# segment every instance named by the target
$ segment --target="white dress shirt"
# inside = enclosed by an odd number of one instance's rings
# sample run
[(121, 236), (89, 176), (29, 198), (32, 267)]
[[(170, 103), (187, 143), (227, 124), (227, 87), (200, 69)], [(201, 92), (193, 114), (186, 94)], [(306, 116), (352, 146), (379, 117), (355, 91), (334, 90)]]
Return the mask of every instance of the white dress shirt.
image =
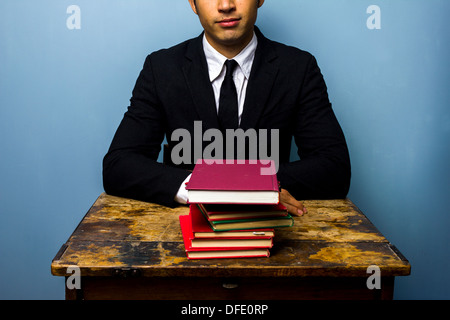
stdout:
[[(238, 64), (233, 74), (233, 78), (236, 88), (238, 100), (238, 114), (239, 124), (242, 115), (248, 81), (252, 66), (257, 45), (257, 36), (254, 34), (252, 39), (248, 45), (236, 56), (233, 58)], [(205, 36), (203, 38), (203, 46), (208, 66), (209, 75), (212, 86), (213, 87), (217, 111), (219, 107), (220, 92), (222, 83), (226, 73), (226, 68), (224, 64), (227, 58), (221, 54), (210, 45)]]
[[(240, 123), (244, 105), (248, 82), (254, 58), (257, 45), (257, 38), (254, 33), (252, 40), (249, 43), (238, 55), (233, 58), (238, 64), (233, 73), (233, 78), (236, 88), (238, 100), (238, 119)], [(207, 62), (210, 80), (213, 88), (216, 104), (216, 110), (218, 111), (219, 107), (220, 91), (226, 72), (225, 62), (228, 58), (224, 56), (210, 45), (205, 36), (203, 36), (203, 47)], [(189, 180), (191, 175), (189, 175), (180, 187), (175, 198), (177, 202), (185, 204), (188, 199), (187, 195), (186, 184)]]

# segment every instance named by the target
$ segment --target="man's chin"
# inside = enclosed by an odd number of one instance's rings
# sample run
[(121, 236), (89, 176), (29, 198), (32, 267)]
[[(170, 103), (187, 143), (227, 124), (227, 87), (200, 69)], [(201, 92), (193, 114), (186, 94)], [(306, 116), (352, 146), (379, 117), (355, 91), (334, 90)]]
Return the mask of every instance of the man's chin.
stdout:
[(235, 30), (226, 30), (220, 38), (219, 42), (224, 46), (231, 47), (243, 47), (250, 42), (251, 38), (251, 37), (246, 36), (239, 32)]

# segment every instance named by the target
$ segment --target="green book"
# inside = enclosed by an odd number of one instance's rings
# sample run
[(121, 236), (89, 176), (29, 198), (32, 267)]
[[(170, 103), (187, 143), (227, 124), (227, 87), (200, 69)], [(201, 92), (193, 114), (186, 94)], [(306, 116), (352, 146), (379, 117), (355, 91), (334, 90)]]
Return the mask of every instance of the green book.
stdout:
[(234, 219), (226, 220), (210, 221), (207, 215), (203, 206), (198, 205), (198, 207), (205, 218), (209, 223), (214, 231), (222, 231), (237, 230), (254, 229), (271, 228), (290, 227), (295, 223), (292, 217), (288, 212), (284, 216), (270, 217), (257, 217), (249, 219)]

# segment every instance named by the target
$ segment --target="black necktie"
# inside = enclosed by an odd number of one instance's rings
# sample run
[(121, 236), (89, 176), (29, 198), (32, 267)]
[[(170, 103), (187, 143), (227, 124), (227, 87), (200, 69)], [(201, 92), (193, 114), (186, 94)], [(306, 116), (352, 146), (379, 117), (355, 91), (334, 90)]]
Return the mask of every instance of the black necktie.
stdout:
[(226, 74), (221, 87), (219, 103), (219, 109), (218, 113), (219, 123), (222, 130), (229, 129), (236, 129), (239, 127), (238, 120), (238, 104), (236, 88), (233, 79), (233, 72), (237, 65), (237, 62), (234, 60), (228, 60), (225, 62), (226, 70)]

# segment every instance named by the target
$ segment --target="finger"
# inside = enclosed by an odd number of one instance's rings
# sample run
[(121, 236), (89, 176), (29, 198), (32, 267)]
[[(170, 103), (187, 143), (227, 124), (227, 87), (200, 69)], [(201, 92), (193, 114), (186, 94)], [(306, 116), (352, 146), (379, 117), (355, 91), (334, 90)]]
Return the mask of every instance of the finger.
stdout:
[(302, 202), (299, 201), (294, 198), (287, 190), (283, 189), (282, 189), (280, 193), (280, 201), (288, 210), (288, 212), (294, 215), (302, 215), (307, 212), (306, 208), (303, 206)]
[(286, 208), (289, 214), (293, 215), (294, 216), (302, 216), (303, 214), (303, 210), (300, 208), (296, 207), (296, 206), (285, 203), (286, 204), (283, 204)]
[(283, 189), (281, 189), (280, 196), (280, 201), (286, 203), (293, 205), (293, 206), (302, 207), (302, 206), (301, 202), (296, 200), (287, 190)]

